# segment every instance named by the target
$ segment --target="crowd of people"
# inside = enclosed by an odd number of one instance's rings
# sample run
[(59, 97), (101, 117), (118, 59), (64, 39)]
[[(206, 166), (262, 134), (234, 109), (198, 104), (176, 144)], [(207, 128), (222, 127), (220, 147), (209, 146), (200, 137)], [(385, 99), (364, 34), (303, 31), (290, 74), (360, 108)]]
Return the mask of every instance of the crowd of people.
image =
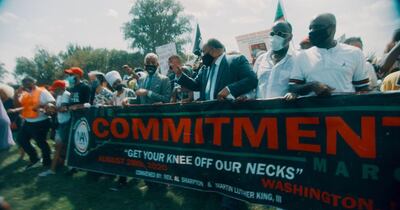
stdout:
[[(309, 27), (309, 36), (300, 43), (300, 50), (292, 49), (291, 44), (293, 36), (291, 23), (282, 20), (273, 24), (270, 34), (270, 50), (258, 53), (252, 64), (242, 55), (234, 52), (228, 54), (224, 45), (218, 39), (210, 39), (203, 45), (201, 62), (192, 65), (182, 64), (182, 60), (177, 54), (168, 58), (170, 68), (166, 76), (160, 73), (158, 55), (151, 53), (145, 55), (144, 68), (132, 68), (126, 64), (122, 68), (126, 74), (122, 77), (118, 71), (103, 73), (99, 71), (91, 71), (86, 75), (80, 67), (73, 67), (64, 71), (65, 77), (55, 81), (48, 89), (37, 86), (34, 78), (28, 76), (23, 79), (20, 87), (14, 89), (4, 84), (0, 85), (1, 106), (0, 148), (7, 148), (15, 139), (20, 150), (20, 159), (24, 158), (26, 152), (30, 161), (26, 168), (28, 170), (41, 164), (47, 169), (38, 175), (42, 177), (56, 173), (58, 167), (63, 166), (68, 138), (72, 111), (93, 106), (128, 106), (142, 104), (185, 103), (196, 101), (219, 100), (248, 100), (282, 98), (286, 100), (294, 100), (301, 96), (328, 96), (336, 94), (361, 94), (371, 92), (400, 90), (400, 29), (396, 30), (386, 49), (383, 57), (379, 59), (369, 59), (362, 53), (363, 43), (360, 37), (352, 37), (341, 43), (335, 41), (336, 21), (334, 14), (321, 14), (313, 19)], [(52, 157), (48, 139), (49, 130), (55, 131), (52, 137), (55, 141), (55, 152)], [(226, 197), (222, 203), (224, 209), (234, 209), (236, 203)], [(118, 177), (118, 186), (125, 186), (126, 177)], [(31, 143), (32, 138), (41, 152), (41, 159)], [(77, 171), (72, 169), (67, 172), (71, 175)]]

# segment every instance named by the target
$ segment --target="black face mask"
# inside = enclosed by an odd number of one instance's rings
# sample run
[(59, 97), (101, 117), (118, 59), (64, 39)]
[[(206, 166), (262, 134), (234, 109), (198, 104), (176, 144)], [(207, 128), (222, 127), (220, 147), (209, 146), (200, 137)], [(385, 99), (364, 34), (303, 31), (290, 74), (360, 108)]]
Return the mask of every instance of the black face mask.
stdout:
[(327, 40), (328, 38), (329, 40), (330, 35), (328, 31), (329, 27), (326, 27), (326, 28), (315, 30), (309, 32), (309, 37), (311, 44), (317, 47), (321, 47)]
[(156, 71), (157, 70), (157, 66), (153, 65), (146, 65), (145, 68), (149, 75), (153, 75)]
[(208, 67), (211, 66), (214, 59), (210, 54), (207, 53), (202, 56), (202, 61), (203, 65), (208, 66)]
[(123, 84), (119, 84), (115, 86), (115, 90), (120, 92), (121, 91), (123, 90), (124, 86)]

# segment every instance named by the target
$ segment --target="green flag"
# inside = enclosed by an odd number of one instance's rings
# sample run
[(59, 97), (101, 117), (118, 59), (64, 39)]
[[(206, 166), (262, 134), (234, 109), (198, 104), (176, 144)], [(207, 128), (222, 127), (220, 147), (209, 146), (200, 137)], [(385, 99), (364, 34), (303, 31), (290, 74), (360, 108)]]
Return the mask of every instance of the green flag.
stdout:
[(195, 55), (200, 56), (201, 56), (202, 46), (201, 47), (202, 43), (202, 38), (199, 26), (199, 24), (197, 24), (197, 26), (196, 30), (194, 44), (192, 53), (193, 52)]
[(281, 2), (282, 1), (278, 0), (278, 4), (275, 16), (274, 22), (280, 21), (284, 21), (286, 19), (284, 15), (283, 10), (281, 3)]

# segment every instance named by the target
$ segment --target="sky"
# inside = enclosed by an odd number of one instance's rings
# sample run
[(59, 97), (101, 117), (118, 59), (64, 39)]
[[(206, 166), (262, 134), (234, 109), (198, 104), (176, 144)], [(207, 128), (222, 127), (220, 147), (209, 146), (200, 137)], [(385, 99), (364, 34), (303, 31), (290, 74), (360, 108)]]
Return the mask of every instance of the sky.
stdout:
[[(70, 43), (99, 48), (118, 49), (132, 51), (129, 47), (129, 43), (123, 39), (122, 25), (130, 19), (129, 11), (136, 0), (0, 0), (0, 62), (4, 63), (7, 70), (13, 71), (15, 67), (15, 58), (22, 56), (32, 58), (36, 47), (42, 47), (55, 54), (64, 49)], [(364, 42), (365, 53), (374, 52), (378, 55), (382, 54), (386, 45), (391, 39), (394, 30), (400, 27), (400, 17), (395, 5), (395, 0), (282, 0), (287, 19), (293, 25), (293, 38), (295, 46), (308, 34), (308, 26), (310, 21), (315, 15), (328, 12), (335, 14), (337, 19), (337, 37), (345, 33), (347, 37), (354, 36), (360, 36)], [(192, 24), (199, 23), (203, 39), (216, 38), (220, 40), (225, 44), (227, 51), (238, 50), (235, 37), (243, 34), (255, 32), (271, 28), (278, 0), (178, 0), (185, 8), (184, 12), (192, 17)]]

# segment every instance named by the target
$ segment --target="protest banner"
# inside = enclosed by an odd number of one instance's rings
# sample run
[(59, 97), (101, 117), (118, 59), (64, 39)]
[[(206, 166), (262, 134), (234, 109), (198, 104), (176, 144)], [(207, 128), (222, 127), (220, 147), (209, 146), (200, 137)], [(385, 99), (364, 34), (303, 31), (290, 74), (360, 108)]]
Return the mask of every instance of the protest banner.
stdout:
[(161, 74), (166, 75), (168, 71), (169, 67), (168, 58), (173, 55), (176, 55), (177, 53), (176, 47), (175, 43), (171, 43), (157, 47), (156, 48), (156, 54), (158, 55), (160, 64)]
[(346, 95), (327, 97), (305, 97), (292, 102), (287, 102), (281, 99), (240, 102), (227, 101), (223, 102), (212, 101), (187, 104), (145, 105), (122, 108), (113, 107), (105, 108), (92, 108), (74, 112), (68, 151), (68, 165), (85, 170), (132, 177), (199, 190), (220, 193), (227, 196), (251, 202), (265, 204), (292, 210), (319, 209), (339, 209), (394, 210), (399, 208), (400, 192), (400, 93), (386, 94)]
[(248, 60), (250, 62), (254, 59), (256, 54), (261, 50), (267, 51), (268, 48), (269, 50), (269, 36), (270, 30), (264, 30), (262, 31), (257, 32), (241, 35), (236, 37), (237, 45), (238, 43), (239, 50)]

